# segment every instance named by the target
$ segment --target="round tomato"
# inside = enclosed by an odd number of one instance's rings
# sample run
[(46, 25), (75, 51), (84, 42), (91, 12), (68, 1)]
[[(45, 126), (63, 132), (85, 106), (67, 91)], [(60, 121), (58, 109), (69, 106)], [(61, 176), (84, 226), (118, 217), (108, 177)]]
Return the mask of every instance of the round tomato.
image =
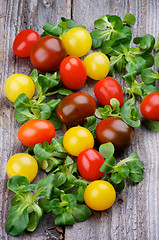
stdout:
[(102, 180), (98, 180), (91, 182), (86, 188), (86, 189), (84, 193), (84, 198), (86, 205), (90, 208), (94, 210), (100, 211), (105, 210), (111, 207), (115, 201), (116, 197), (116, 193), (114, 188), (109, 182)]
[(147, 119), (154, 121), (159, 121), (159, 92), (153, 92), (155, 93), (148, 94), (142, 101), (140, 107), (142, 115)]
[(99, 122), (95, 130), (96, 137), (99, 143), (101, 144), (111, 142), (114, 146), (116, 150), (122, 150), (131, 145), (133, 139), (134, 133), (134, 132), (133, 128), (126, 124), (121, 118), (117, 117), (109, 117)]
[(78, 57), (81, 57), (85, 55), (90, 49), (92, 45), (92, 41), (91, 37), (89, 33), (86, 29), (78, 27), (76, 27), (67, 31), (62, 38), (62, 41), (66, 50), (67, 54), (70, 55)]
[(19, 153), (14, 155), (9, 159), (9, 160), (6, 167), (7, 174), (9, 178), (10, 178), (15, 175), (22, 175), (26, 177), (31, 182), (36, 177), (38, 170), (38, 166), (37, 162), (34, 157), (26, 153)]
[(6, 97), (11, 101), (14, 102), (19, 95), (23, 93), (25, 93), (28, 97), (30, 100), (34, 94), (35, 90), (35, 85), (32, 80), (31, 78), (26, 75), (22, 74), (14, 74), (7, 78), (7, 79), (4, 86), (4, 89)]
[(91, 78), (95, 80), (99, 80), (104, 78), (105, 77), (106, 77), (109, 72), (110, 67), (110, 63), (109, 60), (106, 55), (100, 52), (96, 52), (89, 54), (84, 60), (84, 62), (83, 62), (85, 66), (87, 71), (87, 75)]
[(102, 155), (97, 151), (94, 149), (90, 148), (80, 152), (80, 154), (78, 156), (77, 163), (79, 172), (82, 177), (88, 181), (93, 181), (98, 179), (104, 175), (104, 173), (100, 171), (100, 168), (104, 162), (105, 161)]
[(110, 101), (112, 98), (116, 98), (120, 103), (120, 107), (123, 103), (123, 94), (122, 89), (120, 85), (114, 78), (108, 77), (104, 79), (103, 79), (96, 83), (95, 87), (94, 88), (94, 92), (97, 99), (101, 104), (106, 105), (110, 105)]
[(68, 153), (74, 156), (78, 156), (79, 154), (79, 153), (88, 148), (93, 148), (94, 144), (94, 140), (93, 136), (89, 130), (85, 128), (80, 126), (76, 126), (69, 129), (65, 134), (63, 139), (63, 143), (64, 147)]
[(86, 82), (87, 74), (85, 67), (82, 61), (77, 57), (76, 57), (71, 56), (67, 57), (61, 62), (59, 71), (61, 79), (64, 85), (68, 88), (72, 90), (76, 90), (81, 88), (84, 84)]
[(65, 58), (67, 54), (62, 42), (59, 38), (51, 36), (45, 36), (37, 41), (34, 45), (31, 50), (30, 58), (32, 65), (36, 68), (41, 71), (47, 72), (51, 72), (57, 70), (60, 65), (61, 61)]
[(50, 143), (53, 137), (54, 139), (55, 135), (55, 130), (54, 126), (50, 121), (42, 119), (32, 119), (23, 124), (19, 129), (17, 135), (18, 139), (26, 146), (34, 146), (39, 143), (43, 144), (46, 141)]
[(58, 117), (64, 124), (72, 126), (73, 125), (83, 124), (85, 122), (85, 118), (93, 115), (96, 109), (96, 103), (93, 97), (87, 93), (79, 92), (75, 92), (77, 93), (73, 93), (63, 98), (61, 102), (58, 104), (57, 111), (57, 115)]
[(31, 29), (27, 29), (22, 31), (16, 36), (16, 37), (13, 43), (13, 50), (14, 54), (20, 57), (29, 57), (30, 55), (31, 49), (36, 42), (41, 38), (39, 34), (33, 30)]

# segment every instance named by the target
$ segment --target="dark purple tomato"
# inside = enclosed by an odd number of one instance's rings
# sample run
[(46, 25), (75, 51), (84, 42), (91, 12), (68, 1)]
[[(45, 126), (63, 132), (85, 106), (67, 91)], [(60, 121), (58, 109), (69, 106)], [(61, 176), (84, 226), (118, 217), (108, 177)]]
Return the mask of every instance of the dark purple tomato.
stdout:
[(63, 98), (61, 102), (58, 104), (57, 111), (57, 115), (58, 117), (64, 124), (72, 126), (75, 125), (82, 124), (85, 122), (85, 118), (93, 115), (96, 109), (96, 103), (93, 97), (87, 93), (79, 92), (75, 93), (73, 93)]
[(59, 68), (61, 62), (67, 55), (66, 51), (61, 40), (59, 38), (51, 36), (45, 36), (37, 41), (34, 45), (31, 50), (30, 58), (32, 65), (36, 68), (41, 71), (47, 72), (51, 72), (54, 71)]
[(132, 142), (134, 134), (134, 131), (132, 127), (131, 127), (122, 120), (121, 118), (117, 117), (109, 117), (99, 122), (95, 130), (96, 137), (99, 143), (101, 144), (105, 143), (110, 142), (115, 145), (114, 146), (116, 150), (122, 150), (130, 146)]

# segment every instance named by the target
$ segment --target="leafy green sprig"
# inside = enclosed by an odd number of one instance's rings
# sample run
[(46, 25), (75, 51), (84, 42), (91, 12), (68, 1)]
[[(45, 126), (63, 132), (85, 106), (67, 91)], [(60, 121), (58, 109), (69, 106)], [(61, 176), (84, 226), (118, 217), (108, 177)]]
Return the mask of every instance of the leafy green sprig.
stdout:
[[(23, 123), (31, 119), (47, 119), (53, 123), (55, 127), (55, 129), (59, 129), (62, 125), (61, 121), (57, 118), (56, 112), (56, 108), (59, 103), (62, 100), (58, 99), (52, 99), (48, 102), (44, 102), (48, 96), (50, 96), (54, 95), (58, 93), (62, 95), (68, 95), (73, 92), (68, 89), (61, 87), (61, 82), (59, 77), (56, 72), (54, 74), (48, 73), (47, 72), (45, 75), (39, 74), (35, 68), (30, 75), (30, 77), (33, 81), (35, 85), (37, 93), (37, 94), (30, 99), (28, 97), (25, 93), (20, 94), (14, 103), (15, 113), (16, 120), (21, 123)], [(53, 90), (55, 91), (49, 91), (51, 90), (56, 87), (57, 88)]]

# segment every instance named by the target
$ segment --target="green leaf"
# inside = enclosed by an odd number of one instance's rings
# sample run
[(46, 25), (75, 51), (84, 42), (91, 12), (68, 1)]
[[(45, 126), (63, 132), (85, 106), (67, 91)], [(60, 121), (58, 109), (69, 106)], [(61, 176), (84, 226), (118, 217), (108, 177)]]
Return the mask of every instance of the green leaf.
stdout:
[(154, 46), (154, 49), (159, 49), (159, 39), (158, 39)]
[(109, 35), (109, 31), (102, 31), (98, 30), (94, 30), (90, 33), (92, 40), (92, 49), (95, 49), (101, 47), (105, 38)]
[(24, 176), (18, 175), (14, 175), (16, 176), (11, 177), (8, 181), (7, 185), (8, 189), (16, 193), (21, 192), (25, 186), (26, 186), (30, 185), (30, 181)]
[(120, 111), (120, 103), (116, 98), (112, 98), (110, 101), (110, 103), (113, 109), (112, 113), (114, 114), (118, 114)]
[(75, 197), (77, 202), (79, 203), (83, 203), (84, 201), (84, 191), (85, 191), (87, 184), (86, 185), (86, 186), (80, 186), (72, 192), (73, 196)]
[(108, 156), (104, 163), (102, 165), (100, 169), (101, 172), (107, 173), (114, 168), (114, 167), (116, 163), (116, 161), (114, 157), (110, 155), (111, 156)]
[(61, 37), (70, 29), (75, 27), (75, 22), (71, 19), (67, 19), (63, 17), (62, 17), (58, 26), (62, 28), (62, 33), (60, 34), (60, 38)]
[(111, 26), (111, 25), (108, 20), (109, 15), (105, 15), (101, 17), (94, 22), (95, 29), (96, 28), (100, 30), (105, 30), (106, 28)]
[(111, 116), (112, 111), (111, 106), (107, 105), (105, 105), (104, 108), (99, 107), (96, 111), (95, 113), (96, 117), (98, 117), (104, 119), (110, 116)]
[(62, 198), (62, 202), (63, 200), (66, 204), (67, 202), (67, 206), (70, 208), (68, 209), (72, 209), (76, 206), (77, 202), (75, 198), (72, 194), (64, 194)]
[(14, 103), (14, 108), (28, 108), (29, 104), (30, 106), (30, 101), (28, 97), (25, 93), (23, 93), (19, 95), (16, 99)]
[(147, 34), (143, 36), (142, 37), (140, 43), (140, 48), (147, 51), (147, 50), (152, 51), (153, 48), (155, 43), (155, 39), (152, 35), (148, 34)]
[(43, 25), (43, 30), (50, 34), (50, 35), (54, 36), (59, 37), (59, 36), (62, 32), (62, 28), (58, 26), (56, 26), (50, 23), (47, 23)]
[(95, 116), (92, 116), (85, 118), (87, 122), (84, 124), (85, 129), (86, 128), (91, 132), (93, 132), (96, 128), (97, 125), (96, 118)]
[(64, 211), (64, 212), (57, 216), (55, 220), (55, 224), (58, 225), (72, 225), (76, 222), (75, 221), (72, 215), (68, 211)]
[(102, 45), (102, 53), (107, 54), (109, 54), (112, 50), (111, 46), (112, 46), (113, 41), (112, 40), (109, 40), (105, 41)]
[(35, 84), (38, 78), (38, 73), (37, 69), (34, 69), (29, 76), (33, 81)]
[(85, 221), (87, 218), (91, 216), (91, 210), (85, 205), (80, 205), (78, 204), (74, 209), (73, 214), (75, 218), (79, 221)]
[(35, 203), (32, 205), (34, 212), (31, 216), (30, 216), (28, 225), (27, 225), (26, 229), (31, 232), (33, 232), (36, 228), (38, 225), (41, 218), (43, 214), (43, 212), (41, 208)]
[(126, 45), (130, 45), (130, 42), (132, 38), (132, 33), (130, 28), (126, 26), (123, 26), (120, 30), (116, 31), (112, 31), (110, 39), (113, 40), (112, 48), (114, 49), (113, 45), (114, 46), (115, 46), (121, 43), (125, 43), (126, 41)]
[(154, 63), (154, 58), (151, 54), (146, 52), (147, 53), (142, 54), (141, 56), (146, 62), (146, 68), (152, 67)]
[(41, 208), (43, 210), (43, 214), (44, 213), (48, 214), (51, 210), (50, 205), (50, 200), (45, 198), (42, 198), (38, 199), (38, 204)]
[(57, 215), (62, 213), (63, 211), (63, 209), (60, 204), (60, 200), (57, 198), (56, 198), (51, 201), (50, 202), (50, 208), (53, 213)]
[(136, 21), (136, 19), (134, 15), (130, 13), (126, 13), (123, 17), (122, 21), (124, 21), (122, 22), (130, 25), (134, 25)]
[(138, 163), (132, 162), (129, 164), (128, 163), (129, 171), (129, 176), (130, 180), (136, 183), (137, 183), (143, 180), (143, 172), (141, 168), (136, 164)]
[(126, 60), (129, 62), (126, 64), (126, 69), (128, 72), (132, 72), (136, 71), (138, 75), (139, 74), (140, 74), (143, 68), (144, 69), (146, 66), (146, 62), (143, 58), (138, 56), (134, 56), (133, 58), (132, 56), (130, 60), (130, 58)]
[(55, 174), (52, 173), (50, 174), (44, 178), (40, 180), (37, 184), (38, 188), (36, 192), (33, 194), (34, 198), (38, 197), (39, 196), (46, 196), (44, 197), (49, 198), (51, 194), (52, 190), (54, 186), (53, 183), (55, 180)]
[(145, 97), (149, 94), (155, 92), (159, 92), (159, 88), (156, 87), (156, 86), (149, 84), (150, 85), (145, 84), (141, 86), (142, 96), (143, 99)]
[(109, 142), (110, 143), (107, 143), (100, 145), (99, 149), (99, 153), (105, 158), (109, 158), (107, 157), (112, 156), (114, 155), (115, 148), (114, 150), (114, 145), (113, 144)]
[(21, 192), (20, 194), (17, 193), (11, 200), (11, 206), (20, 205), (24, 202), (24, 199), (22, 195), (21, 196)]
[(67, 96), (73, 93), (71, 90), (65, 88), (61, 88), (57, 90), (57, 94), (58, 92), (59, 94)]
[(155, 61), (155, 65), (159, 68), (159, 51), (155, 56), (154, 61)]
[(21, 123), (24, 123), (29, 120), (37, 118), (32, 114), (31, 114), (28, 108), (16, 108), (15, 111), (15, 116), (17, 121)]
[(53, 99), (49, 101), (46, 103), (50, 108), (52, 112), (53, 111), (54, 111), (60, 102), (62, 100), (58, 99)]
[(125, 187), (125, 182), (122, 180), (119, 184), (115, 184), (115, 183), (110, 180), (112, 179), (109, 179), (109, 181), (114, 187), (116, 192), (121, 192)]
[(154, 121), (146, 119), (144, 119), (144, 122), (143, 122), (146, 127), (147, 128), (153, 131), (158, 132), (159, 132), (159, 121)]
[(109, 17), (108, 15), (108, 20), (111, 24), (111, 26), (113, 29), (118, 31), (119, 30), (123, 27), (122, 21), (120, 17), (116, 15), (110, 15)]
[(54, 126), (56, 131), (57, 130), (61, 128), (63, 124), (58, 118), (56, 112), (56, 110), (52, 112), (51, 115), (52, 116), (48, 119)]
[(143, 69), (141, 73), (141, 77), (142, 81), (146, 84), (154, 83), (154, 81), (159, 79), (159, 73), (154, 71), (151, 69), (146, 68), (144, 69)]
[(116, 168), (116, 171), (118, 171), (122, 177), (126, 178), (129, 174), (129, 170), (128, 166), (120, 166)]
[(110, 180), (116, 184), (118, 184), (122, 181), (122, 177), (120, 173), (114, 172), (111, 174)]
[(66, 179), (66, 178), (65, 174), (61, 172), (57, 172), (56, 174), (55, 172), (54, 182), (53, 180), (53, 185), (54, 187), (58, 187), (65, 183)]
[(41, 119), (49, 119), (51, 115), (51, 108), (46, 104), (41, 104), (39, 107), (40, 112), (38, 118)]
[(71, 159), (73, 158), (71, 158), (68, 156), (67, 156), (64, 162), (64, 167), (65, 167), (69, 165), (74, 163), (75, 162)]

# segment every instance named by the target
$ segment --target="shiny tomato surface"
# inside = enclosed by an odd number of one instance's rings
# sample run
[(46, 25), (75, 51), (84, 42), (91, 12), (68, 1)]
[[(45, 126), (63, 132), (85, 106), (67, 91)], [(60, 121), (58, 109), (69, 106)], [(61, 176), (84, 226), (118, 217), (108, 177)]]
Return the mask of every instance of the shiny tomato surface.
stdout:
[(26, 146), (33, 146), (39, 143), (43, 144), (46, 141), (50, 143), (53, 137), (54, 139), (55, 135), (55, 130), (54, 126), (50, 121), (42, 119), (32, 119), (34, 120), (30, 120), (23, 124), (19, 129), (17, 135), (19, 140)]
[(89, 181), (93, 181), (98, 179), (104, 175), (104, 173), (100, 171), (100, 168), (104, 162), (105, 161), (102, 155), (97, 151), (94, 149), (90, 148), (81, 152), (78, 156), (77, 163), (79, 172), (81, 176), (85, 179)]
[(37, 32), (31, 29), (28, 29), (21, 31), (16, 37), (13, 43), (13, 50), (14, 54), (20, 57), (29, 57), (30, 55), (31, 50), (33, 46), (41, 37)]
[(159, 92), (156, 92), (152, 93), (146, 96), (142, 101), (140, 107), (142, 115), (147, 119), (155, 121), (159, 121)]
[(134, 134), (134, 132), (133, 128), (126, 124), (121, 118), (117, 117), (109, 117), (99, 122), (95, 130), (96, 137), (99, 143), (101, 144), (105, 143), (110, 142), (113, 144), (114, 144), (116, 150), (122, 150), (130, 146), (132, 142)]
[(67, 57), (61, 62), (59, 71), (61, 79), (64, 85), (68, 88), (72, 90), (76, 90), (81, 88), (84, 84), (86, 82), (87, 74), (86, 69), (83, 63), (78, 57), (70, 56), (68, 57)]
[(72, 126), (75, 125), (82, 124), (85, 122), (85, 118), (93, 115), (96, 109), (96, 103), (93, 97), (87, 93), (79, 92), (75, 93), (73, 93), (63, 98), (61, 102), (58, 104), (57, 111), (57, 115), (58, 117), (64, 124)]
[(123, 94), (122, 89), (120, 85), (114, 78), (108, 77), (106, 78), (101, 80), (97, 82), (94, 88), (94, 92), (97, 99), (101, 104), (106, 105), (110, 105), (110, 101), (112, 98), (116, 98), (120, 103), (120, 107), (123, 103)]
[(59, 38), (51, 36), (45, 36), (37, 41), (32, 48), (31, 52), (30, 57), (31, 62), (34, 67), (41, 71), (47, 72), (51, 72), (57, 70), (60, 65), (61, 61), (65, 58), (67, 54), (62, 42)]

